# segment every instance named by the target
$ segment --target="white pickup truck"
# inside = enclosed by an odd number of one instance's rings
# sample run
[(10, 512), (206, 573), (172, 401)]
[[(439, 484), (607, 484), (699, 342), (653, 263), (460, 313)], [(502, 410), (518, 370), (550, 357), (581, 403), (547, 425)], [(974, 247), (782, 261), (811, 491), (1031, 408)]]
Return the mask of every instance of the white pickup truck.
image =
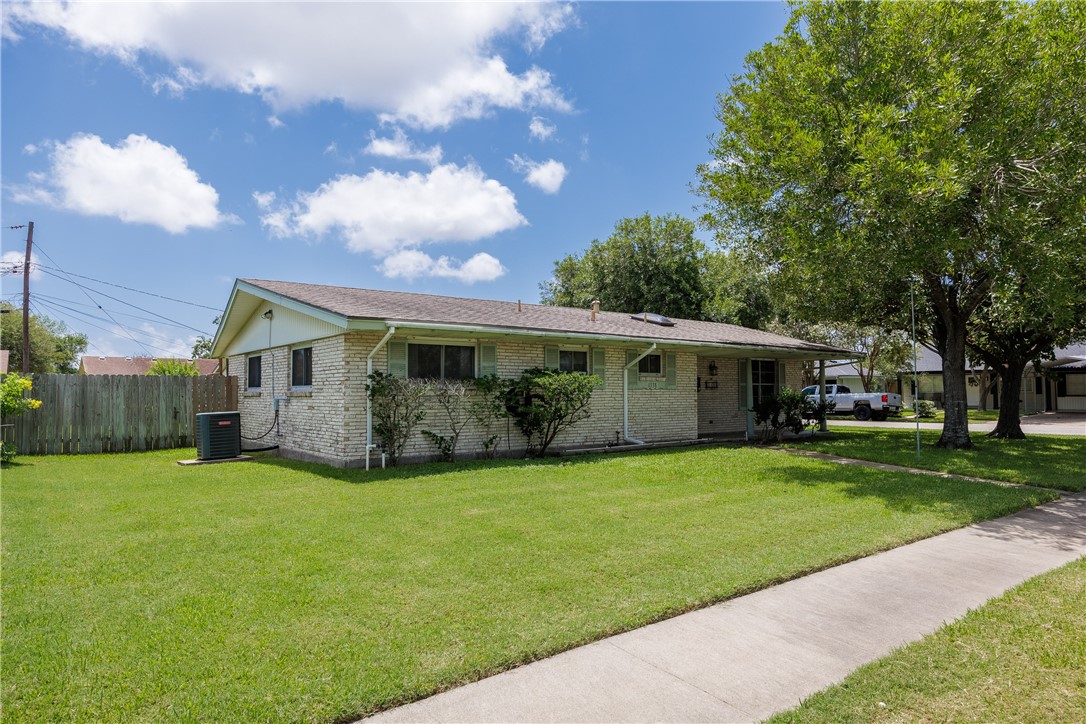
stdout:
[[(826, 401), (834, 404), (833, 414), (852, 414), (857, 420), (864, 421), (871, 419), (885, 420), (889, 414), (897, 414), (901, 412), (902, 399), (899, 394), (882, 392), (866, 393), (851, 393), (850, 387), (839, 385), (826, 385)], [(819, 387), (814, 385), (803, 388), (802, 393), (815, 403), (819, 402)]]

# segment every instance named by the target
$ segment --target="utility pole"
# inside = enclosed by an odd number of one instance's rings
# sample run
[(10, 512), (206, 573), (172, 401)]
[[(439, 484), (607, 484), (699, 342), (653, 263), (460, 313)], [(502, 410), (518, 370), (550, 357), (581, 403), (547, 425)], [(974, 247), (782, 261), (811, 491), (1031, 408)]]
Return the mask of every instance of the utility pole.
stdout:
[(30, 371), (30, 358), (29, 319), (29, 290), (31, 254), (33, 240), (34, 222), (30, 221), (28, 225), (28, 231), (23, 276), (23, 308), (22, 331), (22, 373), (27, 375)]

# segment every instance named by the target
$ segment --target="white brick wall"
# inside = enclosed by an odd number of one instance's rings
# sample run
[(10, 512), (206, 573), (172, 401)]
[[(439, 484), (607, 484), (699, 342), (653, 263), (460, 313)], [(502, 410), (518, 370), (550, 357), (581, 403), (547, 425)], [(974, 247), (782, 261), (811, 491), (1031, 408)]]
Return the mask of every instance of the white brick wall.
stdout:
[[(243, 436), (254, 437), (267, 431), (274, 421), (272, 384), (274, 359), (275, 396), (281, 398), (278, 430), (259, 441), (243, 441), (246, 448), (277, 444), (285, 456), (322, 461), (341, 466), (364, 465), (366, 442), (366, 356), (383, 334), (351, 332), (313, 342), (313, 384), (310, 390), (290, 390), (290, 348), (282, 347), (262, 351), (262, 390), (250, 393), (246, 388), (246, 356), (235, 356), (228, 359), (228, 374), (239, 376), (239, 398)], [(675, 354), (677, 369), (675, 389), (631, 390), (629, 394), (629, 434), (634, 438), (649, 442), (693, 439), (708, 432), (743, 432), (745, 416), (738, 409), (738, 361), (717, 357), (718, 375), (710, 379), (707, 368), (709, 358), (678, 350)], [(637, 347), (615, 346), (606, 349), (606, 382), (592, 395), (591, 417), (561, 434), (551, 446), (555, 450), (603, 445), (615, 441), (623, 428), (622, 379), (626, 351)], [(543, 366), (544, 344), (481, 339), (477, 342), (496, 344), (498, 373), (503, 378), (517, 377), (526, 368)], [(420, 432), (425, 429), (446, 433), (441, 409), (431, 404), (404, 452), (405, 461), (434, 458), (438, 451)], [(496, 422), (492, 433), (500, 434), (499, 455), (523, 455), (525, 440), (511, 420), (503, 419)], [(470, 422), (459, 440), (458, 458), (471, 458), (481, 451), (484, 433)], [(787, 383), (798, 388), (800, 363), (789, 363)], [(718, 381), (718, 389), (697, 391), (697, 376)], [(386, 347), (374, 356), (374, 370), (387, 371)]]

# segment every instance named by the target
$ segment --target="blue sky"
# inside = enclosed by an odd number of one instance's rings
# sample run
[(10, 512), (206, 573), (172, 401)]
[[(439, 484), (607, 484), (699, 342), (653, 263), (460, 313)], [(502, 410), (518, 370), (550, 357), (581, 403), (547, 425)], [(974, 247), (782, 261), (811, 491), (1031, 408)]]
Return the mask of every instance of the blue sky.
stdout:
[(787, 20), (787, 8), (778, 3), (370, 4), (210, 3), (205, 4), (4, 3), (2, 59), (2, 207), (3, 297), (19, 305), (25, 231), (6, 228), (34, 220), (37, 254), (31, 308), (89, 336), (88, 354), (188, 355), (198, 331), (209, 333), (236, 276), (535, 302), (554, 261), (608, 235), (619, 218), (645, 213), (694, 215), (698, 198), (689, 192), (697, 164), (707, 160), (717, 95), (742, 68), (744, 54), (775, 38)]

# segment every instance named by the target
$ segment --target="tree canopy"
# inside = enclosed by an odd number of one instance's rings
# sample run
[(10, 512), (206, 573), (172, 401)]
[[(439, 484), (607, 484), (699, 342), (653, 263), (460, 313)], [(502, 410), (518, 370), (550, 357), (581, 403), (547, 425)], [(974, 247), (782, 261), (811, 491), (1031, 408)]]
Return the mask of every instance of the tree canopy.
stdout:
[(695, 236), (695, 223), (676, 215), (655, 217), (646, 213), (642, 216), (622, 219), (616, 223), (614, 231), (605, 241), (594, 240), (582, 255), (571, 255), (555, 262), (553, 278), (540, 284), (542, 302), (546, 304), (587, 308), (593, 300), (600, 300), (602, 310), (635, 313), (645, 311), (683, 318), (698, 318), (707, 295), (701, 273), (701, 257), (706, 248)]
[(739, 253), (726, 250), (709, 250), (695, 237), (695, 222), (676, 215), (658, 216), (645, 215), (622, 219), (616, 223), (614, 232), (604, 241), (594, 240), (588, 249), (555, 262), (553, 277), (540, 285), (542, 302), (546, 304), (587, 308), (593, 300), (600, 300), (602, 310), (634, 313), (646, 311), (673, 317), (725, 322), (761, 329), (775, 314), (763, 271)]
[(969, 448), (964, 367), (967, 326), (999, 281), (1037, 256), (1058, 260), (1083, 254), (1086, 205), (1086, 4), (1072, 2), (1006, 3), (798, 3), (781, 37), (747, 56), (745, 70), (719, 99), (720, 132), (713, 138), (713, 161), (700, 167), (698, 188), (705, 201), (704, 223), (716, 230), (722, 242), (748, 249), (778, 276), (793, 308), (819, 320), (889, 327), (907, 307), (910, 286), (915, 284), (928, 335), (943, 358), (945, 418), (941, 446)]
[[(75, 373), (78, 369), (78, 358), (86, 349), (88, 342), (86, 335), (72, 331), (63, 323), (41, 315), (30, 314), (29, 319), (30, 345), (30, 373)], [(0, 303), (4, 313), (0, 315), (0, 347), (10, 351), (9, 368), (13, 370), (21, 370), (22, 350), (22, 309), (7, 303)]]

